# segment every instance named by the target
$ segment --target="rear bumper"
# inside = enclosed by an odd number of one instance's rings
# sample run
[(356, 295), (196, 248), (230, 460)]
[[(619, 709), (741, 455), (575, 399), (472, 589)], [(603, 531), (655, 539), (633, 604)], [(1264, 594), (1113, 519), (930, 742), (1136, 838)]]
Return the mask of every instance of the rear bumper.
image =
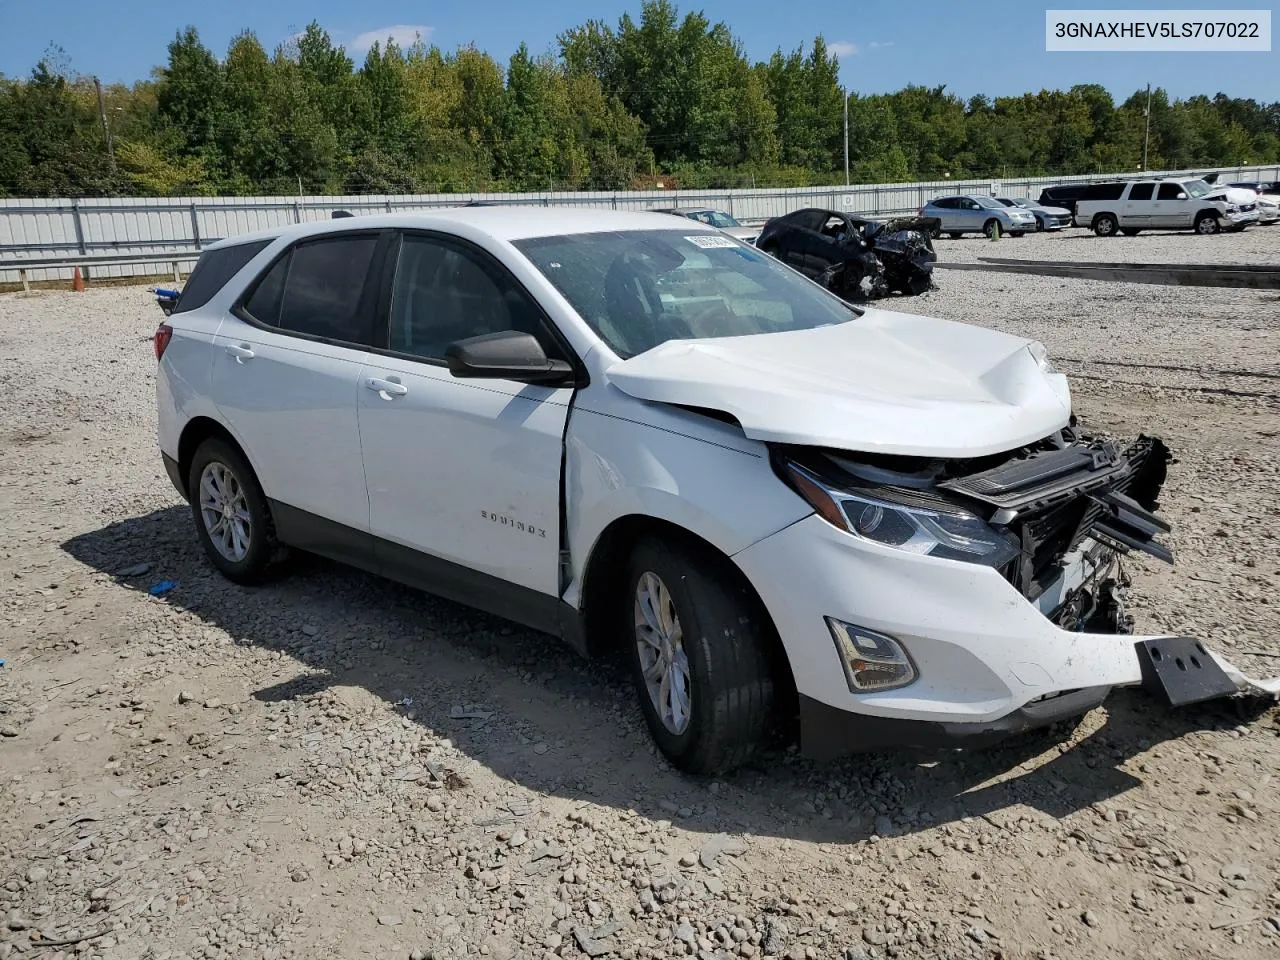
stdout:
[(187, 493), (185, 485), (182, 479), (178, 462), (173, 458), (166, 454), (162, 453), (162, 460), (167, 474), (171, 482), (179, 494), (185, 499), (187, 499)]

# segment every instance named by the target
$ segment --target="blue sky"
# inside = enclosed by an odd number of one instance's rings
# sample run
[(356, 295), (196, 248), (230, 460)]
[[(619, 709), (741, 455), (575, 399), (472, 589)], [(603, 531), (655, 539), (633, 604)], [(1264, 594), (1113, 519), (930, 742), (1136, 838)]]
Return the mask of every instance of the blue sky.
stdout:
[[(1035, 4), (1019, 0), (992, 0), (983, 3), (937, 2), (806, 3), (751, 0), (708, 0), (679, 4), (681, 11), (697, 9), (730, 25), (753, 59), (765, 59), (778, 45), (787, 51), (821, 33), (841, 55), (842, 78), (852, 91), (871, 93), (898, 89), (907, 84), (944, 85), (964, 97), (978, 92), (997, 95), (1099, 82), (1120, 99), (1149, 82), (1177, 96), (1219, 92), (1266, 101), (1280, 100), (1280, 53), (1047, 53), (1044, 49), (1044, 9), (1073, 7), (1070, 3)], [(64, 48), (75, 72), (99, 75), (105, 82), (140, 80), (165, 59), (165, 47), (177, 30), (190, 23), (219, 57), (237, 31), (252, 28), (269, 49), (316, 19), (352, 53), (388, 32), (411, 39), (416, 29), (446, 49), (472, 41), (504, 62), (522, 40), (536, 52), (553, 48), (557, 32), (595, 16), (614, 24), (623, 11), (639, 12), (640, 0), (557, 0), (533, 4), (526, 0), (432, 3), (399, 0), (267, 0), (185, 4), (171, 0), (0, 0), (0, 74), (25, 76), (51, 42)], [(1079, 7), (1145, 8), (1171, 6), (1133, 1), (1109, 4), (1094, 1)], [(1182, 7), (1230, 9), (1250, 5), (1193, 0)]]

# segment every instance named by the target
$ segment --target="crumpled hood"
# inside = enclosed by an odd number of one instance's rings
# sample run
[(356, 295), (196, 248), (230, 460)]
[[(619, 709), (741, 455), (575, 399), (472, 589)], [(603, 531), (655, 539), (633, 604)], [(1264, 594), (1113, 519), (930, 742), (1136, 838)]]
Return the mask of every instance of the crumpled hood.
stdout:
[(759, 440), (837, 448), (850, 451), (937, 457), (981, 456), (1006, 451), (1042, 438), (1068, 423), (1071, 400), (1065, 376), (1043, 370), (1030, 341), (981, 327), (879, 309), (868, 309), (862, 317), (840, 324), (799, 331), (726, 338), (671, 341), (608, 368), (606, 378), (625, 393), (644, 400), (712, 409), (735, 416), (747, 436)]
[(1214, 190), (1204, 199), (1221, 199), (1231, 204), (1240, 205), (1255, 203), (1258, 196), (1254, 191), (1242, 188), (1226, 187)]

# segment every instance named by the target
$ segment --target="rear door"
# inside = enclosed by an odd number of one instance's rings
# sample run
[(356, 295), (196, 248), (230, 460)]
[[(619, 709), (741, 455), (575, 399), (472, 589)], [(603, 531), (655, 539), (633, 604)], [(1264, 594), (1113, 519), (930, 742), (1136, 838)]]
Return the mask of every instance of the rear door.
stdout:
[(1158, 203), (1154, 198), (1155, 182), (1138, 182), (1132, 184), (1122, 204), (1121, 217), (1122, 225), (1128, 228), (1142, 229), (1158, 225), (1155, 216)]
[(246, 451), (275, 512), (282, 536), (294, 545), (355, 562), (368, 562), (368, 502), (355, 407), (362, 365), (373, 338), (375, 285), (369, 280), (379, 247), (391, 241), (390, 232), (360, 231), (300, 241), (272, 264), (225, 320), (215, 341), (212, 395), (224, 419)]
[(945, 231), (952, 231), (961, 229), (956, 216), (956, 198), (945, 197), (936, 199), (932, 205), (940, 220), (940, 230)]
[(507, 615), (530, 623), (527, 607), (559, 597), (560, 481), (564, 431), (574, 388), (532, 385), (511, 380), (454, 378), (443, 360), (448, 344), (473, 336), (513, 329), (534, 334), (552, 357), (569, 360), (571, 356), (537, 303), (493, 256), (473, 245), (442, 233), (405, 233), (395, 255), (394, 275), (384, 281), (389, 287), (388, 320), (378, 355), (368, 356), (359, 377), (358, 419), (369, 494), (370, 524), (380, 569), (391, 576), (491, 610), (494, 595), (508, 596), (514, 606)]

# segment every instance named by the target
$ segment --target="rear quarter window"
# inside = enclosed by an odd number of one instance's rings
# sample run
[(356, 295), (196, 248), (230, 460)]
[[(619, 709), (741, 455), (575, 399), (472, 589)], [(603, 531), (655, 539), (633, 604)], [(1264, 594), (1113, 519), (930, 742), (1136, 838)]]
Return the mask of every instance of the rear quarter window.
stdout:
[(1117, 200), (1121, 198), (1125, 188), (1125, 183), (1121, 182), (1110, 183), (1092, 184), (1085, 188), (1080, 199), (1085, 200)]
[(189, 312), (205, 305), (251, 260), (271, 243), (273, 239), (268, 239), (207, 250), (202, 253), (187, 281), (172, 313)]

